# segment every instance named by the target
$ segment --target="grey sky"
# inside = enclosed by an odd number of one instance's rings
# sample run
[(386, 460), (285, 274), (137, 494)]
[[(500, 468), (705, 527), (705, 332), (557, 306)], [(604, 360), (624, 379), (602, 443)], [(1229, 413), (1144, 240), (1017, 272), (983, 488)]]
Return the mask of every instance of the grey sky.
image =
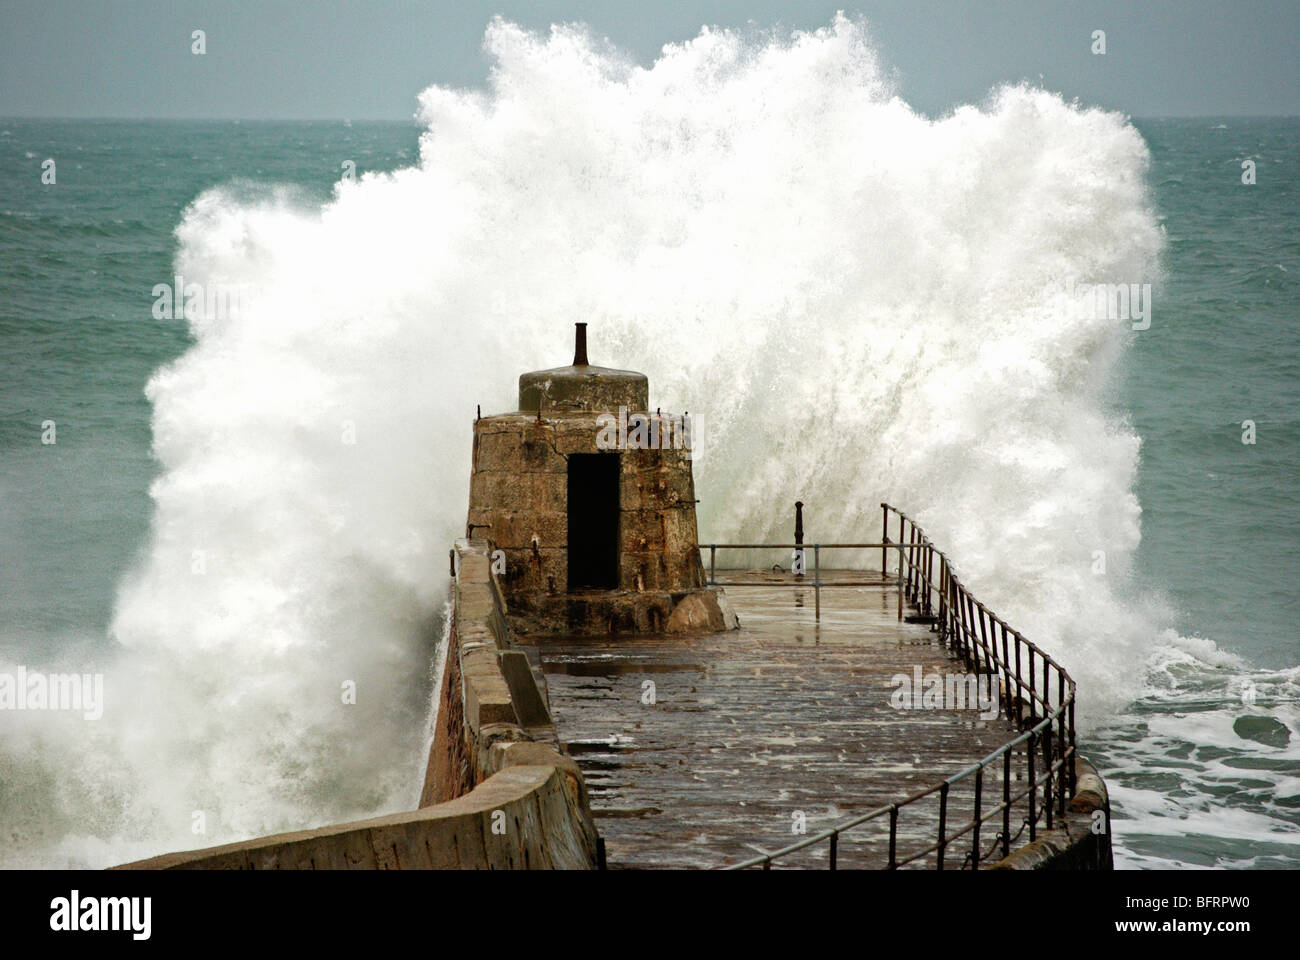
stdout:
[[(934, 115), (962, 102), (977, 102), (999, 82), (1028, 79), (1073, 98), (1138, 116), (1235, 114), (1300, 115), (1300, 4), (1292, 0), (1102, 0), (1098, 2), (919, 0), (830, 0), (499, 0), (493, 3), (396, 0), (259, 0), (253, 3), (230, 0), (0, 0), (0, 116), (407, 119), (414, 113), (416, 93), (433, 83), (481, 87), (488, 72), (481, 44), (485, 26), (495, 12), (531, 28), (559, 21), (581, 21), (648, 65), (664, 43), (695, 37), (701, 25), (815, 27), (827, 25), (837, 9), (866, 15), (886, 65), (897, 72), (901, 94), (917, 109)], [(190, 34), (196, 27), (206, 31), (207, 55), (192, 56)], [(1107, 55), (1092, 55), (1090, 34), (1096, 29), (1106, 30)]]

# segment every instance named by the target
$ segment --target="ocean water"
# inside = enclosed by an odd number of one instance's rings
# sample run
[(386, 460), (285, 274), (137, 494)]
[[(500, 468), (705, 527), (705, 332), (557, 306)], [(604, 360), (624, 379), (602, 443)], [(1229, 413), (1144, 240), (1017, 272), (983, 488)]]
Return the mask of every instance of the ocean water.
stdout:
[[(1300, 336), (1297, 319), (1300, 120), (1239, 118), (1139, 119), (1082, 108), (1049, 91), (1011, 86), (943, 118), (919, 116), (894, 94), (862, 29), (844, 20), (794, 39), (710, 31), (641, 69), (571, 29), (540, 38), (498, 22), (486, 38), (494, 72), (485, 91), (425, 90), (413, 124), (0, 120), (0, 668), (104, 674), (105, 716), (0, 711), (0, 865), (94, 865), (406, 808), (415, 802), (428, 735), (431, 655), (440, 632), (447, 546), (464, 521), (473, 411), (511, 408), (517, 373), (565, 361), (574, 319), (589, 321), (592, 362), (647, 372), (655, 404), (692, 411), (702, 429), (696, 471), (703, 539), (787, 537), (789, 503), (802, 498), (812, 536), (875, 538), (881, 499), (907, 508), (955, 560), (973, 591), (1066, 665), (1079, 682), (1083, 749), (1101, 766), (1112, 791), (1120, 867), (1295, 867), (1300, 861), (1300, 657), (1293, 586), (1300, 571)], [(1149, 328), (1072, 308), (1067, 290), (1082, 283), (1151, 283)], [(169, 319), (154, 310), (176, 275), (216, 298)], [(1242, 184), (1242, 161), (1254, 160), (1257, 183)], [(54, 158), (56, 183), (40, 182), (45, 159)]]

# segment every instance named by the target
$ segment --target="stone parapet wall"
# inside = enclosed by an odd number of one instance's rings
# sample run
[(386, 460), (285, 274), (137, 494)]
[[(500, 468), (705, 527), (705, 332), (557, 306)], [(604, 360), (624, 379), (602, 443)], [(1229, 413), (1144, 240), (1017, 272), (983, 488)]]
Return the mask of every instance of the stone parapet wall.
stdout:
[[(552, 764), (510, 766), (491, 777), (463, 797), (414, 811), (311, 830), (286, 833), (200, 850), (167, 854), (112, 869), (227, 869), (242, 870), (331, 869), (587, 869), (594, 865), (594, 848), (566, 774)], [(504, 824), (504, 833), (493, 830)]]

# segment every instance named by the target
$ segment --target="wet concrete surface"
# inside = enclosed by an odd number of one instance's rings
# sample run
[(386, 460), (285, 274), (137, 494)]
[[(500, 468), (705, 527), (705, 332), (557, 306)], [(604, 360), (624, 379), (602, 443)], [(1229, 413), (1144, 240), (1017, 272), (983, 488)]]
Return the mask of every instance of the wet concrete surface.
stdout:
[[(982, 720), (976, 710), (898, 709), (891, 705), (895, 674), (966, 673), (926, 625), (898, 622), (898, 593), (891, 583), (822, 589), (821, 622), (814, 621), (813, 588), (777, 583), (726, 590), (741, 620), (741, 631), (685, 638), (662, 635), (547, 639), (539, 647), (552, 711), (561, 738), (582, 767), (611, 868), (717, 867), (796, 842), (801, 819), (808, 835), (881, 805), (897, 801), (970, 765), (1015, 736), (1012, 724), (1001, 716)], [(888, 854), (888, 816), (841, 837), (839, 867), (884, 867)], [(934, 842), (938, 813), (937, 795), (899, 813), (899, 858)], [(968, 780), (950, 793), (949, 828), (971, 817), (974, 786)], [(828, 848), (824, 843), (779, 862), (780, 867), (824, 867)], [(990, 771), (983, 784), (985, 810), (1001, 796), (1001, 776)], [(972, 846), (968, 835), (948, 849), (946, 864), (957, 868)], [(823, 572), (823, 578), (872, 582), (870, 574)], [(994, 844), (996, 828), (989, 824), (980, 839), (985, 852)], [(720, 581), (757, 578), (740, 571), (719, 571)]]

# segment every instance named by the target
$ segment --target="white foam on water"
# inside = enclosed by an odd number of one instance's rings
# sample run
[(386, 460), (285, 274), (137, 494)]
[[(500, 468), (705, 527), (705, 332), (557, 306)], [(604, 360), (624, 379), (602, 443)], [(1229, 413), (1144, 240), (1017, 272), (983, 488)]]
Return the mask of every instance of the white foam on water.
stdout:
[[(1128, 580), (1142, 514), (1133, 489), (1141, 442), (1111, 398), (1130, 331), (1123, 321), (1074, 317), (1062, 294), (1066, 282), (1157, 283), (1162, 236), (1145, 183), (1148, 148), (1124, 116), (1071, 104), (1049, 91), (1011, 85), (937, 120), (917, 114), (893, 92), (863, 24), (840, 17), (824, 29), (788, 36), (707, 30), (642, 68), (574, 26), (536, 35), (498, 19), (485, 35), (491, 82), (483, 92), (430, 88), (419, 99), (425, 131), (417, 165), (340, 184), (330, 202), (313, 207), (290, 191), (235, 183), (200, 195), (179, 224), (177, 269), (188, 280), (239, 288), (239, 311), (190, 316), (196, 344), (148, 383), (159, 475), (150, 548), (121, 589), (111, 631), (120, 652), (109, 673), (110, 709), (102, 722), (5, 738), (6, 763), (20, 772), (5, 809), (34, 804), (5, 861), (101, 863), (410, 807), (419, 789), (431, 688), (428, 672), (445, 595), (447, 546), (464, 529), (473, 413), (513, 409), (517, 373), (567, 362), (573, 320), (588, 321), (592, 362), (647, 372), (654, 406), (700, 415), (708, 443), (695, 459), (704, 539), (786, 539), (792, 501), (805, 500), (810, 535), (828, 541), (878, 537), (881, 499), (908, 509), (957, 563), (974, 593), (1068, 666), (1080, 685), (1083, 720), (1112, 712), (1141, 694), (1144, 665), (1166, 620), (1158, 604), (1133, 596)], [(356, 705), (340, 702), (346, 682), (356, 682)], [(205, 812), (207, 833), (192, 834), (194, 812)], [(1095, 551), (1105, 551), (1106, 575), (1094, 573)], [(1213, 646), (1183, 652), (1214, 662)]]
[(1203, 641), (1181, 642), (1161, 647), (1149, 665), (1145, 695), (1127, 710), (1106, 717), (1095, 732), (1094, 759), (1101, 760), (1115, 810), (1116, 865), (1143, 868), (1180, 868), (1189, 864), (1235, 868), (1294, 866), (1300, 859), (1300, 682), (1300, 667), (1277, 670), (1250, 669), (1211, 650), (1207, 660), (1188, 656), (1186, 649), (1201, 650)]

